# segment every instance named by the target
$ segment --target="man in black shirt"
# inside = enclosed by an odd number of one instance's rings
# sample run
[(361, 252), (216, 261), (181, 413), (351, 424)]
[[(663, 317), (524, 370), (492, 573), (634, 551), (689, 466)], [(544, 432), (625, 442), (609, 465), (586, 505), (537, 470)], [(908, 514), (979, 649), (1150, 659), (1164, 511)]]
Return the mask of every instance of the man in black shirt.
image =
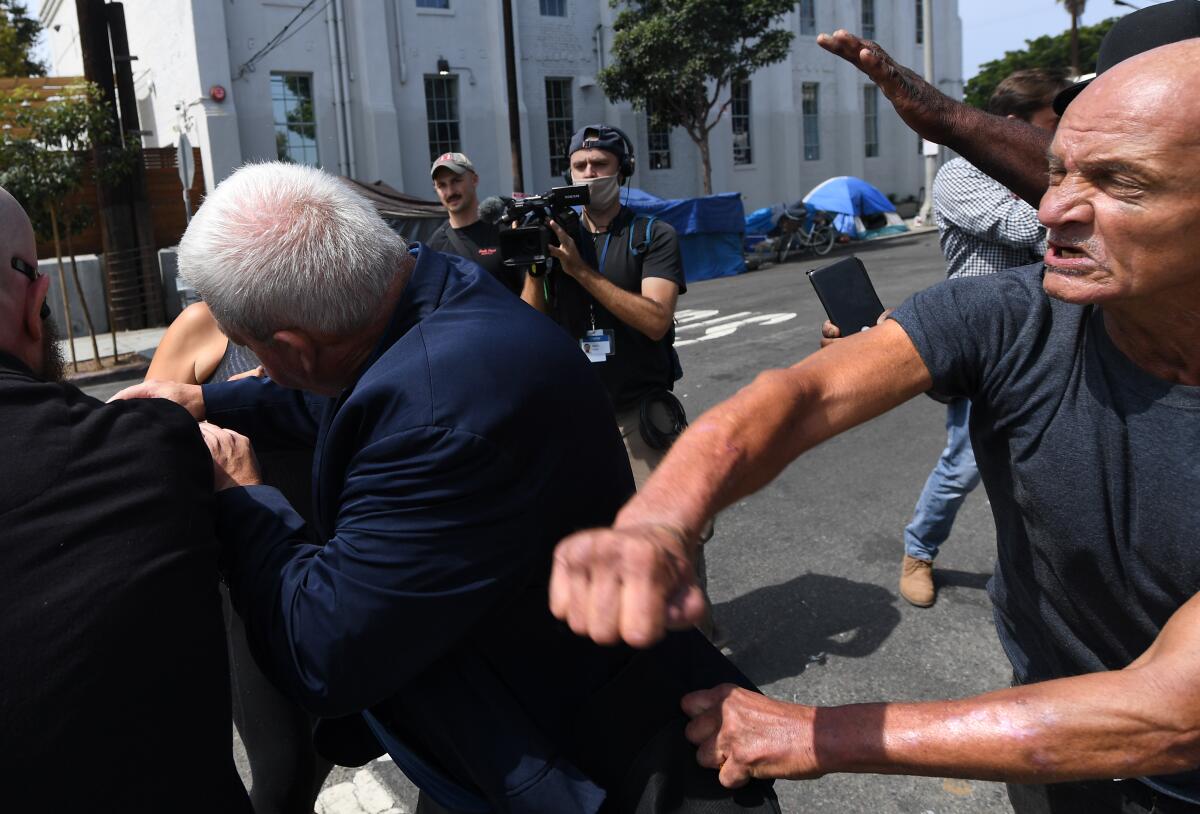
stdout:
[[(562, 269), (540, 278), (526, 277), (521, 298), (551, 316), (575, 338), (594, 365), (611, 400), (639, 490), (665, 454), (668, 441), (655, 446), (642, 431), (643, 407), (669, 399), (677, 373), (673, 326), (677, 297), (687, 291), (676, 230), (669, 224), (652, 217), (640, 216), (620, 202), (621, 185), (633, 174), (635, 163), (631, 141), (621, 130), (602, 124), (584, 126), (573, 135), (569, 148), (569, 182), (589, 185), (590, 202), (583, 209), (578, 242), (556, 223), (551, 223), (561, 245), (548, 247)], [(712, 620), (706, 615), (699, 627), (712, 638)]]
[(455, 152), (442, 154), (431, 167), (431, 176), (436, 194), (449, 213), (449, 220), (435, 231), (426, 244), (434, 250), (459, 256), (472, 261), (486, 270), (517, 295), (521, 293), (522, 271), (503, 266), (498, 249), (499, 233), (497, 226), (480, 219), (477, 191), (478, 176), (471, 162), (464, 154)]

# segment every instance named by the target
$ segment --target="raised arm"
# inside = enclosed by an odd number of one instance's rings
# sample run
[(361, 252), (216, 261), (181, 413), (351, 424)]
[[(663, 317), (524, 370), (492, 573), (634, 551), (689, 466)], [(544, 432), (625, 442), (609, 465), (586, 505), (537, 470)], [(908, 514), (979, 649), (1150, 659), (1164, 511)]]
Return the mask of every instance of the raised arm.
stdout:
[(1002, 690), (962, 700), (897, 704), (880, 703), (821, 708), (784, 703), (728, 686), (692, 694), (684, 698), (684, 708), (693, 718), (688, 737), (699, 746), (698, 759), (704, 765), (719, 769), (722, 784), (737, 787), (752, 777), (804, 779), (836, 772), (888, 773), (1038, 783), (1165, 774), (1195, 769), (1200, 763), (1200, 595), (1196, 595), (1172, 616), (1148, 651), (1123, 670), (1091, 674)]
[(669, 629), (693, 624), (704, 610), (691, 562), (701, 529), (714, 514), (768, 483), (804, 451), (923, 392), (933, 384), (929, 373), (904, 329), (892, 321), (879, 327), (843, 340), (788, 369), (767, 371), (730, 399), (706, 412), (684, 433), (644, 487), (619, 513), (612, 528), (580, 532), (561, 542), (556, 551), (550, 590), (551, 610), (577, 633), (607, 645), (621, 639), (634, 646), (649, 647)]
[(924, 138), (952, 149), (1036, 208), (1047, 187), (1046, 154), (1053, 134), (1019, 120), (993, 115), (951, 99), (911, 70), (898, 64), (875, 42), (858, 38), (842, 29), (831, 35), (820, 34), (817, 41), (823, 48), (853, 64), (877, 85), (907, 125)]

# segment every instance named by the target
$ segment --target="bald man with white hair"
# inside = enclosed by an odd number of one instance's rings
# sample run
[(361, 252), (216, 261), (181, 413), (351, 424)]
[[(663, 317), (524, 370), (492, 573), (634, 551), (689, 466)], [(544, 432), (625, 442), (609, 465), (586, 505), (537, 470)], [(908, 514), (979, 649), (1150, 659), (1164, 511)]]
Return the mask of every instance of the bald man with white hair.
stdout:
[(77, 811), (149, 814), (164, 812), (249, 812), (249, 802), (231, 757), (229, 682), (217, 581), (217, 550), (212, 521), (212, 474), (207, 449), (194, 422), (182, 408), (162, 400), (106, 405), (59, 381), (62, 366), (45, 302), (49, 280), (38, 274), (34, 232), (24, 211), (8, 192), (0, 189), (0, 392), (0, 629), (0, 775), (5, 811)]
[(557, 548), (551, 607), (578, 632), (600, 640), (649, 644), (665, 629), (697, 618), (701, 606), (690, 564), (705, 519), (768, 483), (804, 451), (923, 392), (972, 399), (971, 436), (997, 526), (997, 567), (989, 587), (999, 635), (1019, 686), (964, 700), (813, 707), (776, 701), (727, 686), (692, 694), (683, 700), (701, 765), (719, 767), (722, 782), (733, 787), (751, 778), (810, 778), (833, 772), (870, 772), (1006, 780), (1017, 812), (1200, 811), (1200, 452), (1200, 104), (1200, 38), (1149, 50), (1111, 67), (1069, 103), (1049, 151), (1049, 182), (1038, 216), (1049, 232), (1045, 262), (977, 279), (951, 280), (912, 296), (884, 325), (826, 348), (786, 370), (770, 371), (692, 424), (645, 487), (622, 509), (613, 528), (572, 535)]

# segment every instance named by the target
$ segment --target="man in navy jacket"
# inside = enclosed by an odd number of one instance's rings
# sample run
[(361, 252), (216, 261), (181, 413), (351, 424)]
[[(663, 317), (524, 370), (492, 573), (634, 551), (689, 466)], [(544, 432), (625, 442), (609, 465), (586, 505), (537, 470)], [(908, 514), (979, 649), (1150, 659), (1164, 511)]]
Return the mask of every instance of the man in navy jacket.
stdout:
[[(693, 629), (654, 649), (603, 648), (577, 637), (549, 614), (545, 593), (553, 545), (565, 532), (610, 521), (633, 488), (629, 466), (601, 385), (577, 347), (549, 320), (523, 304), (474, 264), (418, 247), (410, 251), (362, 199), (316, 169), (264, 163), (240, 169), (208, 197), (181, 243), (181, 268), (231, 338), (257, 352), (271, 378), (195, 388), (158, 382), (125, 395), (166, 395), (222, 428), (201, 425), (213, 454), (225, 572), (255, 653), (272, 679), (319, 716), (366, 724), (374, 736), (356, 761), (385, 749), (422, 790), (424, 810), (542, 812), (683, 811), (724, 798), (727, 810), (778, 810), (768, 786), (741, 796), (722, 790), (714, 774), (698, 767), (682, 733), (681, 694), (723, 680), (749, 683)], [(323, 545), (311, 545), (302, 521), (278, 491), (261, 484), (246, 435), (257, 449), (314, 444), (314, 522)]]

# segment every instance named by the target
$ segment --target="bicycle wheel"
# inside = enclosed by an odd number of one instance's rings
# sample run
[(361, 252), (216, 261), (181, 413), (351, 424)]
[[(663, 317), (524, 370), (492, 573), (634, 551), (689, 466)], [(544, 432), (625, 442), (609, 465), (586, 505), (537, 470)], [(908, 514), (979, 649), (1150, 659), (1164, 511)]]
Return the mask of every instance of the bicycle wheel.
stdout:
[(785, 262), (789, 253), (793, 250), (797, 241), (797, 232), (791, 232), (781, 236), (779, 248), (777, 256), (777, 262), (781, 264)]
[(812, 237), (812, 246), (814, 251), (819, 257), (828, 254), (831, 250), (836, 239), (836, 233), (831, 227), (827, 226), (817, 227)]

